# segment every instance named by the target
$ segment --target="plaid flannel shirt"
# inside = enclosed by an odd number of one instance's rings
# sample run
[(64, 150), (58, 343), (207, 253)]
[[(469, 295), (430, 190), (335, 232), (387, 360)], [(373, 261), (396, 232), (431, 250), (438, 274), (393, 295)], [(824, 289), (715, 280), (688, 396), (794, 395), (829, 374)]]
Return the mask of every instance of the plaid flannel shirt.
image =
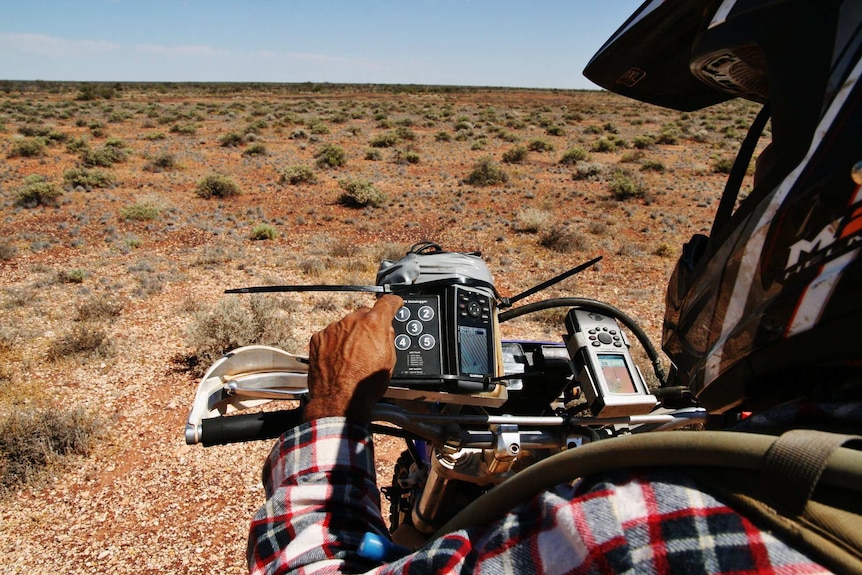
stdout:
[(380, 513), (371, 438), (367, 429), (338, 418), (325, 418), (294, 428), (278, 440), (263, 469), (267, 500), (252, 522), (247, 556), (251, 573), (420, 573), (666, 573), (821, 573), (827, 571), (703, 491), (684, 475), (659, 470), (605, 476), (551, 490), (514, 509), (496, 524), (451, 533), (392, 563), (380, 564), (360, 557), (356, 551), (366, 531), (389, 537)]

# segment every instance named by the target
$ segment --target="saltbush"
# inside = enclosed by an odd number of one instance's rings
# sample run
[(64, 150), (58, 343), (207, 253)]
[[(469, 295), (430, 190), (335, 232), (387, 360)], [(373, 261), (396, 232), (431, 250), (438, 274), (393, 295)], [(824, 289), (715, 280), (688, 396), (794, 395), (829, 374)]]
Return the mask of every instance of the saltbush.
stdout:
[(237, 196), (242, 193), (240, 187), (234, 180), (227, 176), (219, 174), (211, 174), (199, 182), (196, 189), (196, 195), (202, 198), (225, 198)]
[(328, 168), (341, 167), (345, 165), (347, 161), (347, 157), (345, 151), (340, 146), (332, 144), (327, 144), (320, 149), (315, 153), (316, 165), (321, 168)]
[(502, 184), (508, 181), (508, 175), (499, 165), (494, 162), (490, 156), (485, 156), (476, 163), (473, 170), (465, 180), (466, 183), (476, 186), (486, 186)]
[(317, 181), (316, 176), (312, 168), (302, 165), (294, 165), (281, 170), (279, 182), (283, 184), (296, 185), (303, 183), (314, 183)]
[(527, 148), (520, 146), (516, 146), (504, 152), (502, 157), (502, 161), (506, 163), (520, 163), (524, 161), (527, 157)]
[(277, 231), (275, 227), (269, 224), (262, 223), (254, 226), (251, 231), (249, 236), (251, 240), (258, 241), (275, 239), (277, 236)]
[(22, 207), (29, 208), (33, 208), (39, 206), (57, 206), (63, 193), (61, 189), (55, 184), (47, 180), (44, 176), (35, 174), (25, 178), (23, 186), (18, 191), (16, 195), (15, 204)]
[(37, 480), (54, 464), (62, 460), (63, 456), (79, 455), (88, 456), (102, 424), (96, 416), (81, 409), (43, 409), (25, 408), (12, 410), (0, 420), (0, 492), (6, 492)]
[(387, 196), (370, 182), (366, 180), (358, 178), (340, 180), (339, 185), (344, 191), (339, 198), (339, 203), (345, 206), (355, 208), (359, 208), (368, 206), (373, 207), (380, 207), (386, 202)]
[(47, 144), (45, 139), (41, 137), (35, 137), (33, 138), (23, 138), (14, 141), (8, 154), (8, 157), (35, 157), (43, 155), (45, 152)]
[(613, 172), (608, 183), (608, 188), (614, 198), (620, 201), (633, 198), (643, 198), (647, 192), (642, 182), (632, 177), (629, 173), (624, 170), (618, 169)]
[(560, 164), (575, 164), (580, 161), (586, 160), (588, 156), (587, 152), (582, 147), (576, 146), (565, 151), (559, 161)]

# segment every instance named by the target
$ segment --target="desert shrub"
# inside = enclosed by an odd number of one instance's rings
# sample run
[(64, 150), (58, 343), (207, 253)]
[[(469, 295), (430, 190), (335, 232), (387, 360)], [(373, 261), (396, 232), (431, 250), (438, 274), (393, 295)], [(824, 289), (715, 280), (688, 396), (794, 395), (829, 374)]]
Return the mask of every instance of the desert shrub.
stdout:
[(23, 186), (18, 191), (16, 195), (15, 204), (22, 207), (29, 208), (33, 208), (39, 206), (57, 206), (63, 193), (61, 189), (55, 184), (47, 180), (44, 176), (35, 174), (25, 178)]
[(642, 150), (636, 149), (637, 150), (630, 151), (623, 153), (620, 159), (620, 163), (635, 163), (641, 161), (646, 154)]
[(47, 146), (46, 139), (40, 137), (26, 138), (14, 140), (8, 154), (8, 158), (17, 157), (35, 157), (44, 155)]
[(615, 141), (605, 137), (601, 137), (592, 143), (591, 150), (594, 152), (603, 153), (607, 153), (615, 151), (617, 146)]
[(8, 241), (4, 239), (0, 239), (0, 261), (6, 261), (10, 260), (15, 257), (17, 253), (17, 249), (13, 244)]
[(396, 163), (403, 164), (418, 164), (420, 161), (420, 156), (417, 152), (410, 150), (397, 150), (395, 153), (394, 160)]
[(508, 181), (508, 175), (499, 165), (494, 162), (490, 156), (485, 156), (476, 163), (473, 170), (465, 180), (466, 183), (476, 186), (484, 186), (497, 185)]
[(155, 132), (150, 132), (142, 136), (143, 139), (150, 141), (154, 141), (165, 140), (167, 137), (164, 132), (157, 131)]
[(277, 238), (277, 231), (273, 225), (262, 223), (254, 226), (251, 231), (249, 236), (251, 240), (256, 241), (269, 240)]
[(47, 355), (50, 360), (55, 361), (67, 357), (75, 356), (80, 357), (84, 356), (107, 357), (112, 353), (113, 347), (106, 332), (100, 326), (89, 323), (79, 323), (74, 325), (69, 332), (59, 336), (50, 343)]
[(655, 139), (655, 143), (659, 144), (672, 145), (677, 144), (679, 137), (679, 133), (677, 130), (669, 129), (664, 129)]
[(113, 175), (97, 169), (77, 168), (65, 170), (63, 176), (65, 186), (75, 188), (79, 186), (89, 190), (96, 188), (106, 188), (114, 184), (115, 180)]
[(412, 141), (416, 139), (416, 133), (409, 129), (407, 125), (402, 123), (402, 125), (396, 127), (395, 132), (396, 137), (401, 140)]
[(237, 147), (245, 143), (245, 138), (242, 134), (235, 132), (230, 132), (223, 135), (219, 138), (219, 142), (221, 146), (226, 147)]
[(715, 160), (712, 164), (712, 169), (713, 173), (728, 174), (731, 172), (733, 166), (734, 160), (729, 158), (720, 158)]
[(328, 168), (341, 167), (345, 165), (347, 161), (347, 157), (345, 151), (340, 146), (333, 144), (327, 144), (320, 149), (315, 153), (316, 165), (321, 168)]
[(618, 169), (613, 172), (608, 183), (608, 188), (614, 199), (622, 201), (623, 200), (634, 198), (643, 198), (646, 192), (643, 183), (633, 177), (625, 170)]
[(559, 161), (560, 164), (575, 164), (580, 161), (586, 160), (588, 157), (587, 151), (577, 145), (565, 151)]
[(151, 200), (142, 200), (132, 205), (120, 209), (120, 215), (124, 220), (141, 221), (157, 220), (161, 215), (163, 208), (157, 201)]
[(440, 131), (435, 134), (434, 139), (438, 142), (450, 142), (452, 139), (452, 135), (445, 131)]
[(513, 229), (518, 232), (527, 233), (536, 233), (540, 230), (547, 227), (552, 218), (552, 214), (548, 211), (537, 208), (526, 208), (519, 211), (516, 215), (515, 220), (512, 225)]
[(266, 155), (267, 151), (266, 147), (263, 143), (259, 142), (251, 145), (242, 152), (242, 156), (259, 156)]
[(573, 180), (598, 180), (602, 178), (607, 170), (607, 167), (603, 164), (595, 162), (585, 162), (577, 166), (572, 176)]
[(541, 235), (539, 242), (541, 246), (560, 253), (568, 253), (585, 250), (588, 246), (584, 237), (574, 232), (564, 225), (558, 224), (550, 228)]
[(124, 142), (115, 138), (110, 138), (103, 147), (96, 149), (87, 149), (81, 152), (81, 162), (86, 167), (109, 167), (116, 163), (122, 162), (126, 160), (128, 156), (128, 152), (127, 147)]
[(640, 149), (645, 149), (653, 147), (655, 144), (655, 140), (651, 136), (645, 135), (641, 135), (635, 137), (632, 143), (635, 148)]
[(106, 295), (94, 295), (84, 300), (78, 304), (74, 320), (80, 322), (92, 322), (109, 321), (119, 317), (124, 307), (122, 302)]
[(502, 157), (502, 161), (506, 163), (520, 163), (524, 161), (527, 157), (527, 148), (520, 146), (516, 146), (504, 152)]
[(549, 126), (546, 130), (546, 134), (552, 136), (565, 136), (565, 130), (560, 126)]
[(658, 160), (648, 160), (643, 162), (640, 169), (644, 171), (664, 172), (666, 168), (662, 162)]
[(89, 142), (84, 138), (83, 137), (79, 138), (73, 139), (66, 143), (66, 151), (72, 154), (80, 154), (85, 150), (89, 149)]
[(199, 311), (194, 314), (187, 330), (186, 339), (192, 350), (186, 361), (194, 375), (200, 376), (214, 362), (227, 352), (238, 347), (257, 344), (271, 345), (288, 350), (295, 347), (284, 310), (280, 308), (276, 299), (257, 294), (241, 298), (232, 297), (222, 300), (212, 309)]
[(75, 284), (81, 284), (87, 275), (85, 270), (78, 268), (66, 270), (59, 270), (56, 275), (57, 281), (60, 283)]
[(297, 185), (303, 183), (315, 183), (317, 180), (316, 176), (312, 168), (302, 165), (294, 165), (286, 168), (281, 171), (279, 180), (281, 184)]
[(330, 130), (328, 126), (321, 122), (316, 122), (309, 125), (309, 132), (313, 135), (325, 135), (330, 134)]
[(378, 161), (382, 160), (382, 153), (377, 149), (369, 149), (364, 156), (365, 160), (372, 161)]
[(197, 126), (192, 123), (188, 123), (184, 124), (175, 124), (170, 128), (170, 132), (173, 133), (183, 135), (195, 135), (197, 131)]
[(376, 135), (369, 141), (369, 145), (374, 148), (386, 148), (391, 147), (397, 144), (399, 137), (393, 132), (388, 132)]
[(237, 196), (242, 193), (240, 187), (234, 180), (227, 176), (219, 174), (212, 174), (207, 176), (198, 183), (196, 190), (196, 195), (202, 198), (209, 198), (213, 197), (220, 198), (225, 198)]
[(168, 152), (164, 152), (157, 155), (148, 161), (145, 165), (143, 169), (150, 172), (158, 172), (175, 169), (179, 166), (174, 155)]
[(545, 140), (539, 139), (533, 139), (527, 144), (527, 148), (529, 151), (540, 152), (550, 152), (555, 149), (554, 145), (550, 143)]
[(674, 255), (674, 250), (668, 243), (662, 243), (657, 246), (653, 252), (654, 255), (665, 258), (670, 257)]
[(40, 409), (26, 408), (22, 410), (12, 410), (0, 420), (0, 492), (6, 492), (40, 479), (52, 466), (61, 462), (64, 456), (78, 455), (83, 456), (89, 455), (92, 446), (98, 436), (101, 423), (95, 415), (80, 409)]
[(368, 181), (360, 178), (339, 180), (339, 185), (344, 191), (339, 198), (339, 203), (347, 207), (358, 208), (369, 206), (372, 207), (380, 207), (386, 202), (387, 196)]

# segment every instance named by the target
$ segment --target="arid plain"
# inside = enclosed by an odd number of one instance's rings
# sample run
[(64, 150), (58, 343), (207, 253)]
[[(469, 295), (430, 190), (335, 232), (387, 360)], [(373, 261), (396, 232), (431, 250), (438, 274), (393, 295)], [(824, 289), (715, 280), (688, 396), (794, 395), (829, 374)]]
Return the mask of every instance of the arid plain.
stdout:
[[(0, 569), (4, 573), (243, 573), (248, 520), (263, 501), (259, 470), (272, 442), (208, 448), (184, 445), (183, 428), (201, 370), (227, 348), (254, 342), (305, 354), (310, 333), (372, 299), (354, 294), (224, 295), (224, 289), (253, 285), (373, 282), (379, 260), (401, 256), (415, 241), (434, 241), (451, 250), (482, 251), (501, 293), (510, 296), (598, 255), (600, 264), (527, 301), (566, 294), (601, 299), (637, 318), (658, 346), (665, 285), (684, 241), (707, 231), (736, 148), (757, 109), (735, 102), (688, 114), (635, 103), (604, 92), (335, 85), (89, 85), (3, 82), (0, 86), (0, 373), (0, 533), (6, 542)], [(556, 340), (564, 329), (557, 313), (505, 324), (505, 335)], [(379, 480), (388, 482), (388, 460), (400, 450), (397, 440), (380, 441)]]

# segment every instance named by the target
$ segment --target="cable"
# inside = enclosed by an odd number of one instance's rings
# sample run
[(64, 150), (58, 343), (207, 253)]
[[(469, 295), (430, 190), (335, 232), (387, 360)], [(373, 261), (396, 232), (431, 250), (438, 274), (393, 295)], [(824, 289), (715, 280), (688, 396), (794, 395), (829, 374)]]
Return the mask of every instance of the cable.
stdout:
[(526, 304), (499, 314), (498, 319), (500, 323), (528, 314), (551, 308), (562, 307), (579, 308), (602, 313), (621, 321), (636, 337), (646, 352), (652, 364), (654, 372), (662, 387), (667, 384), (666, 375), (660, 361), (660, 356), (645, 333), (635, 321), (617, 308), (609, 304), (588, 298), (568, 297), (570, 298), (557, 298)]

